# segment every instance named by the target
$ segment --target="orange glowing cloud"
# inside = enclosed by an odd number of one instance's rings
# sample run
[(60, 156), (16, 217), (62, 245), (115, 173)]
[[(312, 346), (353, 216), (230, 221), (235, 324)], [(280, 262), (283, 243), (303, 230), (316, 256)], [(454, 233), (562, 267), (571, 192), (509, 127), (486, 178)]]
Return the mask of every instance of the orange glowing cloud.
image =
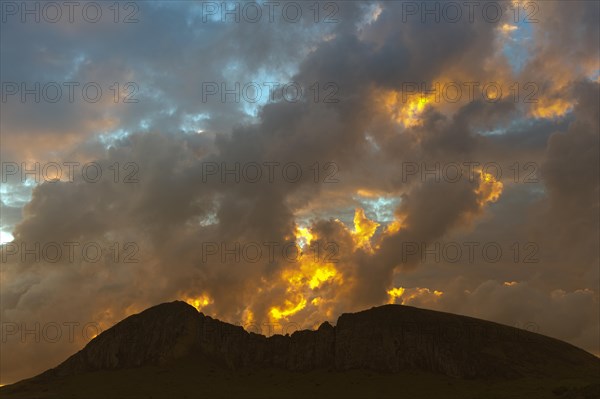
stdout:
[(388, 303), (392, 304), (396, 303), (403, 304), (409, 304), (414, 301), (437, 301), (439, 297), (443, 296), (443, 292), (435, 290), (431, 291), (430, 289), (417, 287), (413, 288), (396, 287), (391, 289), (387, 291), (389, 298)]
[(203, 293), (200, 296), (196, 297), (187, 297), (184, 301), (193, 306), (199, 311), (200, 311), (207, 306), (215, 302), (214, 301), (209, 295)]
[(536, 118), (545, 118), (549, 119), (554, 118), (561, 117), (565, 115), (574, 108), (575, 103), (567, 100), (563, 98), (557, 98), (541, 97), (532, 107), (530, 111), (531, 115)]
[(480, 182), (478, 187), (475, 191), (478, 197), (478, 201), (481, 207), (490, 202), (496, 202), (499, 198), (503, 190), (503, 183), (495, 179), (495, 178), (492, 174), (484, 172), (480, 170)]
[(382, 104), (393, 120), (407, 128), (418, 126), (422, 126), (423, 121), (421, 117), (429, 104), (433, 102), (434, 98), (434, 94), (415, 93), (403, 93), (399, 91), (390, 90), (379, 94)]
[(316, 291), (326, 283), (342, 284), (343, 280), (334, 263), (329, 261), (326, 257), (322, 257), (320, 252), (310, 246), (316, 238), (316, 234), (308, 228), (301, 228), (297, 227), (295, 232), (298, 249), (301, 254), (298, 259), (280, 273), (279, 283), (286, 287), (283, 304), (270, 306), (269, 315), (272, 321), (279, 321), (294, 315), (307, 307), (308, 303), (317, 309), (324, 302), (316, 295)]
[(373, 249), (371, 245), (371, 240), (376, 230), (379, 225), (379, 223), (369, 220), (366, 216), (362, 208), (357, 208), (355, 212), (354, 221), (354, 226), (355, 230), (352, 234), (355, 240), (356, 248), (361, 248), (367, 251), (372, 253)]

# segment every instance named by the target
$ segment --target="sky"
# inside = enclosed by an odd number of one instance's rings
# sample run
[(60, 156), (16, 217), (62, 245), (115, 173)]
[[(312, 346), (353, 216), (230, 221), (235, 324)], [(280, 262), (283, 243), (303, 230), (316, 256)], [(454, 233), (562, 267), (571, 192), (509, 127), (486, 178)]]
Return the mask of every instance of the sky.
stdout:
[(226, 2), (189, 1), (81, 2), (74, 6), (60, 2), (2, 2), (0, 11), (1, 153), (2, 158), (0, 299), (1, 333), (0, 384), (12, 383), (57, 365), (100, 333), (127, 316), (163, 302), (183, 299), (205, 314), (267, 335), (317, 327), (326, 320), (334, 324), (339, 315), (392, 302), (481, 318), (553, 336), (600, 356), (599, 251), (599, 5), (596, 1), (542, 1), (458, 2), (365, 1), (324, 2)]

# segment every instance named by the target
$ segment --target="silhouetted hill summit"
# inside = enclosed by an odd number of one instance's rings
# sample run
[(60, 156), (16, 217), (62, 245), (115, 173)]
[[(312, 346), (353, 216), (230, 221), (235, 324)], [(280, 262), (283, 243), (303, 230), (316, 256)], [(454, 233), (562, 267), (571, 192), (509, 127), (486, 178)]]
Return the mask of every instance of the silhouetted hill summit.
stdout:
[(599, 368), (600, 361), (595, 356), (564, 342), (524, 330), (473, 318), (401, 305), (386, 305), (355, 313), (341, 315), (335, 327), (325, 322), (315, 331), (304, 330), (295, 332), (289, 336), (276, 335), (269, 337), (247, 332), (241, 327), (228, 324), (204, 315), (185, 302), (177, 301), (159, 305), (127, 318), (93, 339), (85, 348), (68, 359), (54, 370), (58, 375), (159, 364), (198, 352), (231, 368), (258, 367), (274, 367), (297, 371), (330, 368), (338, 370), (365, 369), (387, 372), (395, 372), (405, 369), (418, 369), (446, 374), (450, 376), (472, 378), (493, 376), (512, 377), (544, 374), (544, 368), (568, 367)]
[[(60, 379), (97, 372), (125, 370), (148, 367), (162, 367), (167, 369), (181, 363), (196, 365), (207, 364), (234, 372), (245, 370), (281, 370), (285, 372), (315, 372), (320, 370), (332, 373), (344, 373), (354, 370), (369, 370), (387, 374), (422, 372), (443, 377), (479, 380), (500, 379), (593, 377), (600, 375), (600, 360), (587, 352), (562, 341), (520, 329), (469, 317), (399, 305), (386, 305), (359, 312), (340, 315), (335, 327), (325, 321), (316, 331), (302, 330), (289, 335), (266, 336), (247, 332), (241, 327), (222, 322), (200, 313), (187, 303), (177, 301), (158, 305), (125, 319), (96, 337), (82, 349), (57, 367), (23, 383), (43, 385)], [(18, 384), (12, 386), (18, 391)]]

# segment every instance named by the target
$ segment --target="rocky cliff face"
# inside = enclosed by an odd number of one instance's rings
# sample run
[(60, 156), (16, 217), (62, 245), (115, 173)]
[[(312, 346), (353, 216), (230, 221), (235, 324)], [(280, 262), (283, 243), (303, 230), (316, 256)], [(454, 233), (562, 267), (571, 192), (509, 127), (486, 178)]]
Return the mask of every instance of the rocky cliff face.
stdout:
[(397, 305), (387, 305), (352, 314), (342, 314), (335, 327), (325, 322), (315, 331), (298, 331), (289, 336), (276, 335), (271, 337), (246, 332), (240, 327), (228, 324), (204, 315), (188, 304), (178, 301), (156, 306), (124, 320), (95, 338), (82, 350), (48, 373), (55, 375), (64, 375), (106, 369), (116, 369), (169, 362), (184, 356), (197, 355), (206, 357), (235, 369), (249, 367), (271, 367), (302, 371), (317, 369), (368, 369), (386, 372), (414, 369), (430, 371), (463, 378), (535, 376), (544, 374), (546, 370), (577, 368), (591, 372), (600, 371), (600, 359), (567, 343), (537, 334), (494, 323), (467, 317)]
[(159, 364), (188, 354), (194, 347), (199, 336), (199, 323), (202, 317), (195, 308), (183, 302), (174, 302), (159, 305), (148, 309), (138, 314), (129, 317), (118, 323), (89, 342), (85, 348), (69, 358), (54, 370), (61, 375), (66, 375), (79, 372), (134, 367), (150, 364)]

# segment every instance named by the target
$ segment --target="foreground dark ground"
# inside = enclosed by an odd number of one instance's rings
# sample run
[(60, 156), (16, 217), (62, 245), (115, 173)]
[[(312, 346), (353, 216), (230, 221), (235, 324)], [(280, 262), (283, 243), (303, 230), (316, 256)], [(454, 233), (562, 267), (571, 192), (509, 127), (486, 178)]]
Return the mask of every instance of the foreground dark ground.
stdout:
[(27, 381), (0, 389), (1, 398), (80, 398), (85, 399), (132, 398), (152, 398), (156, 399), (195, 398), (414, 398), (500, 399), (513, 398), (600, 398), (600, 383), (591, 376), (574, 376), (565, 379), (545, 378), (522, 378), (511, 380), (464, 380), (419, 371), (390, 374), (359, 370), (340, 372), (321, 370), (306, 372), (293, 372), (275, 369), (233, 371), (205, 362), (199, 362), (197, 358), (185, 358), (168, 367), (151, 366), (142, 368), (95, 372), (60, 378), (51, 382)]

